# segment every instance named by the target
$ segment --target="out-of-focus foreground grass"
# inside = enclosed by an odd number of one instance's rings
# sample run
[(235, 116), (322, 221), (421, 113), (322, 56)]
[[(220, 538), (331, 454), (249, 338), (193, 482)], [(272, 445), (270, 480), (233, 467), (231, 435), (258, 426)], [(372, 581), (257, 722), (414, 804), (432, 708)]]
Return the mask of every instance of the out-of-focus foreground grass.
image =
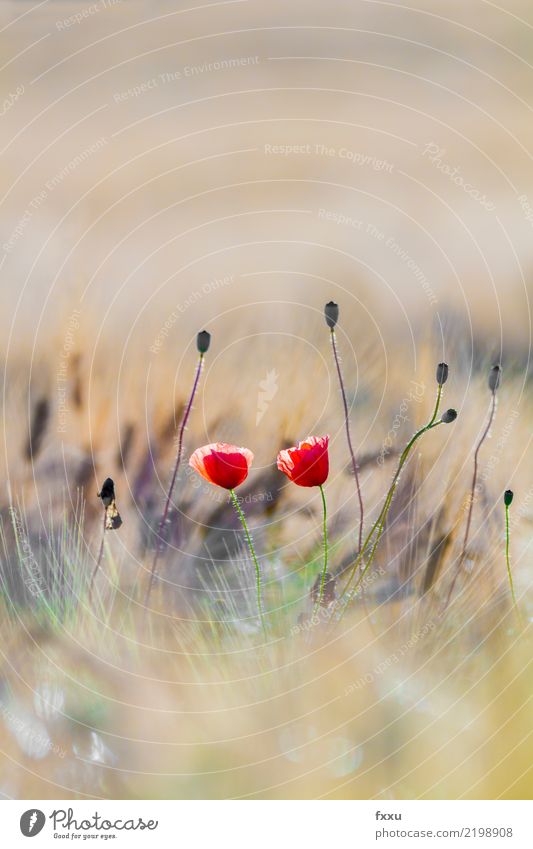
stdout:
[[(175, 448), (175, 426), (189, 389), (184, 379), (172, 394), (165, 385), (147, 402), (142, 384), (129, 392), (127, 414), (106, 402), (114, 394), (105, 371), (97, 368), (89, 385), (82, 357), (68, 379), (69, 414), (79, 420), (68, 432), (78, 451), (66, 451), (42, 396), (30, 411), (30, 434), (19, 426), (19, 457), (9, 456), (11, 503), (5, 493), (2, 510), (2, 794), (18, 797), (243, 797), (520, 798), (531, 794), (530, 642), (511, 608), (504, 560), (502, 491), (513, 477), (512, 559), (523, 622), (527, 626), (531, 516), (529, 405), (513, 367), (506, 370), (491, 438), (483, 450), (471, 541), (450, 608), (441, 612), (460, 554), (475, 443), (484, 425), (490, 394), (486, 386), (487, 360), (471, 372), (459, 347), (449, 355), (451, 371), (443, 405), (458, 407), (458, 421), (425, 436), (402, 477), (387, 528), (365, 588), (336, 629), (313, 617), (309, 591), (321, 565), (320, 506), (316, 493), (288, 485), (272, 464), (277, 448), (312, 431), (332, 433), (331, 472), (327, 485), (333, 573), (353, 560), (358, 516), (327, 332), (319, 312), (300, 330), (311, 340), (325, 373), (311, 386), (303, 354), (294, 355), (292, 334), (265, 353), (260, 336), (247, 342), (251, 375), (231, 353), (216, 371), (220, 336), (214, 339), (187, 438), (186, 455), (209, 438), (228, 439), (255, 449), (258, 463), (241, 492), (263, 565), (270, 637), (263, 647), (254, 604), (254, 574), (225, 493), (198, 483), (183, 464), (176, 490), (169, 537), (148, 615), (142, 605), (153, 549), (153, 537)], [(369, 355), (362, 357), (352, 425), (366, 449), (359, 453), (368, 526), (379, 510), (401, 446), (431, 412), (435, 389), (433, 352), (421, 343), (416, 381), (395, 356), (387, 366), (385, 399), (375, 391), (384, 384)], [(96, 486), (108, 473), (114, 478), (124, 527), (108, 536), (92, 605), (87, 590), (100, 542), (100, 509)], [(268, 362), (280, 386), (260, 426), (256, 424), (257, 388), (251, 383), (256, 361)], [(8, 428), (26, 421), (14, 392), (4, 419)], [(349, 397), (353, 401), (356, 375), (345, 356)], [(378, 457), (388, 435), (389, 454), (382, 463)], [(341, 349), (349, 338), (340, 331)]]

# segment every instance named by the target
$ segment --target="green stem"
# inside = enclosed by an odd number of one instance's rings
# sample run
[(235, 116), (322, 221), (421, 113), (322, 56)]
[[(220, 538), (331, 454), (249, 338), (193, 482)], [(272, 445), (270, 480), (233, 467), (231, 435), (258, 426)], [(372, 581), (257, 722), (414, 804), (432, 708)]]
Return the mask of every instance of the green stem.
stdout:
[(240, 505), (234, 489), (230, 489), (230, 494), (235, 508), (242, 524), (246, 537), (249, 549), (255, 565), (256, 575), (257, 606), (265, 639), (267, 635), (267, 631), (263, 611), (261, 587), (261, 577), (260, 568), (250, 532), (243, 512)]
[(427, 430), (432, 427), (435, 422), (439, 409), (442, 393), (442, 384), (438, 384), (438, 389), (434, 411), (432, 417), (426, 427), (421, 430), (422, 433), (425, 430)]
[(320, 584), (319, 595), (315, 605), (313, 614), (315, 617), (318, 613), (322, 602), (326, 578), (328, 562), (328, 548), (327, 525), (327, 508), (324, 490), (322, 485), (319, 485), (323, 507), (323, 534), (324, 556), (324, 562)]
[[(403, 451), (382, 509), (365, 540), (352, 568), (340, 597), (339, 601), (342, 602), (361, 562), (377, 530), (376, 538), (372, 547), (369, 560), (363, 568), (355, 585), (351, 591), (351, 596), (360, 584), (373, 561), (374, 555), (384, 530), (385, 523), (392, 501), (401, 472), (415, 443), (424, 433), (442, 423), (436, 420), (440, 404), (443, 387), (439, 384), (438, 388), (435, 406), (432, 416), (428, 423), (418, 430), (413, 436)], [(339, 617), (339, 622), (342, 617), (344, 610)]]
[(518, 605), (515, 594), (510, 562), (510, 536), (509, 513), (509, 506), (505, 505), (506, 525), (506, 562), (510, 586), (513, 603), (520, 623), (521, 622)]
[(370, 558), (365, 568), (365, 572), (372, 563), (377, 546), (383, 533), (386, 520), (395, 492), (399, 478), (401, 472), (415, 441), (424, 433), (440, 424), (441, 422), (428, 424), (415, 435), (402, 454), (398, 468), (396, 472), (383, 509), (375, 541), (371, 551)]

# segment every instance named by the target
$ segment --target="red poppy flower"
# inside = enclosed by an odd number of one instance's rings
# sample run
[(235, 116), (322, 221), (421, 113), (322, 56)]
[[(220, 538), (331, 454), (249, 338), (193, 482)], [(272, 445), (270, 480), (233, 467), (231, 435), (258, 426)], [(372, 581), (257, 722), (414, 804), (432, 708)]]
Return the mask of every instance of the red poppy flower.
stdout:
[(292, 481), (300, 486), (306, 487), (321, 486), (326, 481), (329, 471), (329, 458), (328, 453), (329, 435), (321, 437), (311, 436), (294, 447), (280, 451), (277, 460), (277, 467)]
[(197, 449), (190, 458), (189, 465), (209, 482), (229, 490), (233, 489), (242, 483), (247, 478), (254, 454), (248, 449), (224, 443), (213, 443)]

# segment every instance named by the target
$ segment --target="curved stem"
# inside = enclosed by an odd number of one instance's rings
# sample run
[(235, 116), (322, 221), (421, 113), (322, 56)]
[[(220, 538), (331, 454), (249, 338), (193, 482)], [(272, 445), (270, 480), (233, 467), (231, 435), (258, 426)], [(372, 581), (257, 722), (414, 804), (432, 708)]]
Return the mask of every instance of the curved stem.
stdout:
[(512, 575), (510, 564), (510, 537), (509, 514), (509, 506), (505, 504), (506, 528), (506, 563), (512, 598), (516, 613), (520, 624), (521, 622), (519, 611), (514, 589), (514, 585)]
[(474, 467), (469, 504), (469, 508), (462, 549), (461, 558), (465, 557), (470, 532), (475, 494), (475, 490), (477, 485), (478, 467), (478, 459), (480, 450), (491, 428), (494, 417), (496, 406), (496, 393), (493, 391), (489, 417), (487, 425), (481, 436), (476, 448), (474, 455)]
[(172, 499), (174, 488), (178, 473), (182, 455), (184, 434), (191, 411), (199, 381), (203, 364), (203, 353), (201, 353), (198, 362), (194, 381), (190, 397), (179, 429), (177, 454), (170, 485), (168, 491), (162, 516), (158, 527), (156, 547), (152, 564), (150, 577), (144, 603), (145, 608), (147, 606), (152, 589), (159, 557), (165, 541), (165, 530)]
[(440, 403), (442, 395), (442, 386), (443, 385), (439, 384), (436, 398), (436, 402), (432, 417), (428, 423), (425, 427), (421, 429), (421, 433), (431, 428), (435, 422), (439, 411)]
[(320, 608), (322, 602), (327, 572), (328, 560), (328, 548), (327, 525), (327, 508), (324, 490), (322, 485), (319, 486), (322, 499), (323, 509), (323, 534), (324, 556), (324, 563), (321, 576), (320, 586), (318, 598), (315, 604), (313, 615), (317, 614)]
[(256, 573), (256, 585), (257, 605), (265, 640), (267, 635), (266, 625), (263, 612), (261, 586), (261, 576), (260, 569), (256, 553), (244, 513), (241, 508), (234, 489), (230, 489), (230, 494), (235, 508), (242, 524), (246, 537), (249, 549), (255, 565)]
[(402, 454), (385, 503), (377, 531), (377, 537), (371, 552), (369, 561), (366, 568), (371, 564), (378, 544), (383, 533), (387, 517), (396, 489), (401, 472), (415, 441), (425, 432), (438, 426), (441, 422), (435, 423), (433, 419), (432, 422), (427, 425), (416, 434), (410, 442)]
[(358, 553), (361, 551), (363, 539), (364, 513), (364, 507), (361, 490), (359, 477), (358, 468), (352, 443), (349, 421), (349, 414), (347, 400), (337, 347), (334, 327), (331, 330), (331, 339), (333, 352), (339, 381), (344, 410), (345, 428), (354, 477), (356, 482), (357, 493), (359, 502), (360, 518), (358, 540)]
[(475, 492), (477, 485), (478, 469), (479, 463), (478, 461), (480, 450), (491, 429), (496, 409), (496, 394), (495, 390), (492, 394), (489, 417), (487, 424), (478, 442), (474, 454), (474, 464), (472, 481), (469, 496), (469, 505), (466, 525), (462, 548), (460, 553), (456, 571), (450, 586), (441, 614), (446, 610), (450, 602), (455, 586), (463, 565), (466, 555), (471, 526), (475, 496)]
[(408, 443), (402, 453), (383, 506), (367, 537), (352, 568), (340, 597), (339, 602), (344, 598), (360, 564), (377, 530), (377, 536), (371, 551), (370, 559), (363, 568), (355, 585), (351, 591), (351, 596), (360, 584), (373, 561), (374, 555), (382, 535), (387, 517), (401, 472), (416, 441), (426, 432), (440, 425), (441, 421), (436, 421), (440, 404), (443, 386), (439, 385), (434, 410), (431, 418), (428, 423), (417, 431)]
[[(378, 530), (370, 552), (370, 556), (361, 571), (359, 577), (349, 595), (348, 602), (350, 601), (353, 595), (362, 582), (366, 574), (372, 565), (377, 548), (383, 534), (387, 517), (396, 488), (400, 473), (408, 458), (409, 453), (416, 440), (421, 437), (423, 433), (440, 425), (440, 421), (428, 425), (416, 433), (404, 451), (390, 489), (381, 512), (374, 526)], [(348, 583), (347, 583), (341, 596), (341, 601), (347, 591)], [(339, 618), (341, 620), (347, 605), (346, 605)], [(353, 579), (354, 571), (353, 569), (349, 580)]]

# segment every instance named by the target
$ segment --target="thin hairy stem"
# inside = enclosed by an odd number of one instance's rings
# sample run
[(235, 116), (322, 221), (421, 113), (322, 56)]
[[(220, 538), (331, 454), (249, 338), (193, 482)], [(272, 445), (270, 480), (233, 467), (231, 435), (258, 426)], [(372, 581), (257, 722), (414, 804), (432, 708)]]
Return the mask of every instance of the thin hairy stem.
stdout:
[(364, 555), (372, 542), (374, 535), (377, 531), (376, 537), (371, 552), (369, 560), (361, 571), (358, 579), (351, 592), (351, 596), (360, 584), (373, 561), (376, 550), (384, 530), (386, 520), (395, 492), (400, 475), (404, 466), (415, 443), (423, 434), (439, 425), (441, 421), (436, 421), (440, 404), (443, 386), (439, 385), (434, 410), (430, 421), (416, 432), (403, 450), (384, 503), (379, 515), (368, 534), (351, 570), (340, 597), (339, 602), (344, 598), (363, 559)]
[(474, 463), (473, 474), (469, 502), (469, 506), (463, 544), (461, 554), (463, 560), (465, 556), (470, 533), (475, 495), (475, 491), (477, 486), (477, 482), (480, 450), (491, 429), (495, 413), (496, 405), (496, 393), (493, 391), (490, 406), (490, 412), (487, 424), (477, 444), (474, 455)]
[(344, 410), (344, 415), (346, 435), (356, 486), (359, 505), (360, 519), (358, 537), (358, 554), (361, 550), (363, 541), (364, 515), (364, 507), (360, 484), (358, 468), (352, 443), (349, 420), (349, 413), (347, 400), (343, 377), (338, 353), (334, 328), (331, 328), (331, 338), (332, 346), (340, 387)]
[(245, 516), (241, 508), (235, 492), (232, 488), (230, 492), (233, 503), (238, 514), (244, 530), (250, 552), (254, 562), (256, 573), (256, 590), (258, 611), (265, 639), (267, 635), (266, 623), (264, 617), (262, 601), (261, 578), (260, 568), (250, 532), (246, 520)]
[(505, 549), (506, 559), (506, 563), (510, 587), (513, 603), (519, 623), (521, 624), (521, 619), (515, 593), (510, 561), (510, 534), (509, 511), (509, 505), (505, 505), (506, 535), (506, 545)]
[(322, 602), (327, 572), (328, 562), (328, 548), (327, 525), (327, 508), (324, 490), (322, 485), (319, 486), (322, 499), (323, 509), (323, 536), (324, 558), (324, 562), (321, 577), (319, 593), (314, 609), (314, 615), (318, 614)]
[[(377, 531), (368, 559), (361, 571), (359, 576), (353, 588), (349, 593), (348, 602), (352, 599), (354, 594), (363, 581), (366, 574), (369, 570), (373, 563), (375, 554), (385, 528), (386, 519), (394, 496), (399, 477), (403, 467), (416, 440), (429, 430), (433, 429), (441, 424), (440, 420), (427, 425), (424, 428), (417, 432), (406, 448), (403, 453), (385, 502), (384, 506), (374, 526)], [(347, 591), (348, 583), (347, 582), (341, 596), (341, 601)], [(342, 619), (347, 606), (346, 604), (338, 621)], [(365, 549), (369, 546), (366, 544), (371, 542), (371, 537), (365, 542)], [(354, 570), (352, 570), (350, 580), (353, 578)]]
[(184, 435), (187, 424), (192, 408), (202, 369), (204, 356), (201, 352), (198, 362), (194, 381), (190, 397), (179, 429), (178, 440), (178, 448), (173, 472), (157, 534), (156, 547), (152, 564), (150, 577), (144, 603), (145, 609), (147, 606), (152, 589), (160, 554), (164, 546), (168, 516), (170, 509), (174, 489), (182, 457)]
[(401, 457), (390, 488), (382, 511), (377, 530), (376, 538), (371, 551), (369, 560), (366, 565), (365, 572), (373, 561), (375, 552), (384, 531), (386, 521), (396, 489), (401, 472), (409, 456), (411, 450), (416, 440), (429, 430), (434, 428), (441, 424), (441, 422), (435, 422), (433, 418), (426, 426), (415, 434), (402, 453)]
[(447, 609), (454, 591), (456, 583), (461, 572), (466, 556), (472, 521), (474, 503), (477, 485), (479, 462), (479, 454), (482, 446), (490, 431), (494, 418), (496, 407), (496, 392), (493, 390), (490, 405), (490, 410), (487, 424), (481, 435), (476, 447), (474, 454), (474, 461), (472, 481), (469, 496), (469, 504), (466, 524), (462, 547), (456, 571), (450, 586), (445, 603), (442, 609), (442, 613)]

